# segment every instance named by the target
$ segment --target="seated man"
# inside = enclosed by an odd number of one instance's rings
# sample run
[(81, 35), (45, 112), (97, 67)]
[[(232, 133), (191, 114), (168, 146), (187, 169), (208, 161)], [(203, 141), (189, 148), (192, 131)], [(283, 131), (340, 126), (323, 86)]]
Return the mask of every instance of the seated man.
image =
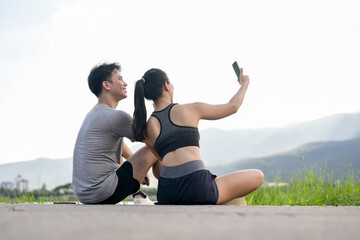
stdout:
[[(87, 204), (115, 204), (126, 198), (128, 195), (133, 194), (135, 201), (142, 198), (141, 204), (153, 204), (140, 190), (140, 183), (149, 185), (149, 179), (147, 175), (148, 170), (153, 167), (154, 176), (158, 178), (160, 173), (161, 163), (151, 152), (147, 147), (143, 147), (133, 155), (130, 150), (123, 141), (123, 136), (133, 141), (135, 141), (132, 130), (132, 117), (126, 112), (116, 109), (119, 101), (127, 97), (126, 83), (123, 79), (120, 73), (121, 69), (120, 65), (116, 63), (108, 64), (104, 63), (93, 68), (88, 77), (88, 82), (90, 90), (97, 96), (98, 102), (90, 111), (85, 118), (78, 134), (75, 146), (73, 158), (73, 179), (72, 186), (76, 196), (80, 202)], [(123, 163), (122, 157), (128, 160)]]

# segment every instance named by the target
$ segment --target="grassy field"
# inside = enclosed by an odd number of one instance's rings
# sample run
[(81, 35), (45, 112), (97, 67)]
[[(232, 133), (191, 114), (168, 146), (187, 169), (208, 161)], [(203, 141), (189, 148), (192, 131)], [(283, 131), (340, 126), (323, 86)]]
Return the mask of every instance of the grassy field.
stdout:
[[(267, 182), (260, 188), (246, 197), (247, 205), (288, 205), (311, 206), (360, 206), (360, 182), (359, 173), (354, 173), (350, 168), (347, 175), (340, 178), (332, 174), (328, 174), (320, 168), (306, 169), (302, 171), (294, 174), (291, 180), (287, 182), (277, 182), (271, 187)], [(0, 203), (37, 203), (42, 204), (60, 201), (66, 202), (67, 200), (61, 199), (61, 197), (56, 199), (44, 196), (40, 197), (36, 197), (33, 193), (26, 193), (14, 198), (10, 198), (0, 195)], [(147, 193), (153, 201), (156, 201), (156, 189), (152, 189)], [(132, 201), (132, 198), (126, 201)]]
[(13, 197), (8, 197), (0, 195), (0, 204), (2, 203), (15, 204), (19, 203), (40, 204), (47, 204), (57, 202), (68, 202), (68, 200), (60, 198), (57, 198), (55, 199), (51, 197), (45, 197), (47, 196), (39, 197), (35, 197), (33, 193), (31, 193), (27, 192), (19, 196)]
[(250, 205), (284, 205), (315, 206), (360, 206), (360, 182), (358, 177), (359, 173), (354, 174), (350, 168), (347, 175), (340, 178), (332, 174), (328, 174), (320, 168), (318, 169), (305, 169), (300, 173), (295, 173), (292, 179), (288, 182), (280, 184), (280, 182), (275, 183), (275, 186), (268, 186), (266, 184), (254, 192), (246, 196), (247, 204)]

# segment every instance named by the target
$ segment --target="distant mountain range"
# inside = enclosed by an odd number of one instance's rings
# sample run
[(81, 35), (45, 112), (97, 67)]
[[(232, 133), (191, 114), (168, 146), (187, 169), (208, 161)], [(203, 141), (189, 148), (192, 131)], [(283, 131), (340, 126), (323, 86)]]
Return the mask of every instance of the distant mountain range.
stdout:
[(300, 146), (295, 149), (279, 154), (263, 157), (242, 160), (227, 164), (214, 166), (210, 166), (209, 169), (215, 174), (222, 175), (234, 171), (254, 168), (262, 170), (264, 173), (266, 180), (272, 181), (278, 178), (283, 180), (293, 178), (294, 171), (301, 172), (304, 168), (311, 169), (312, 167), (317, 169), (322, 168), (323, 173), (334, 174), (334, 176), (343, 176), (351, 170), (358, 179), (360, 176), (360, 138), (350, 140), (333, 142), (321, 142), (311, 143)]
[[(284, 178), (291, 177), (294, 170), (300, 170), (305, 166), (317, 166), (327, 164), (327, 169), (337, 174), (342, 174), (347, 170), (345, 166), (352, 165), (354, 171), (360, 171), (360, 113), (356, 114), (340, 114), (331, 116), (314, 121), (296, 124), (280, 128), (246, 129), (228, 131), (217, 129), (208, 129), (201, 132), (200, 147), (204, 163), (214, 172), (219, 175), (224, 173), (247, 168), (258, 168), (263, 171), (268, 180), (279, 174)], [(29, 181), (29, 187), (33, 189), (40, 188), (44, 182), (49, 190), (59, 185), (65, 184), (72, 181), (72, 158), (55, 160), (46, 158), (42, 158), (32, 161), (4, 164), (0, 165), (0, 181), (13, 181), (18, 174)]]
[(337, 141), (341, 141), (348, 140), (360, 137), (360, 113), (355, 114), (340, 114), (334, 115), (313, 121), (301, 123), (279, 128), (246, 129), (232, 130), (229, 131), (217, 129), (208, 129), (201, 132), (200, 148), (203, 160), (208, 166), (229, 163), (243, 159), (266, 156), (291, 150), (301, 145), (314, 142)]

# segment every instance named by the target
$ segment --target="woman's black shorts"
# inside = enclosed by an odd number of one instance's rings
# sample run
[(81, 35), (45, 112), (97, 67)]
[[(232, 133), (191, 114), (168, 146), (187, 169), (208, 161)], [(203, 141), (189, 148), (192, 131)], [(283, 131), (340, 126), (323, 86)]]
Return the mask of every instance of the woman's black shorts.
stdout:
[(218, 199), (218, 189), (216, 184), (214, 180), (217, 176), (210, 173), (212, 172), (204, 169), (203, 170), (199, 170), (183, 176), (175, 178), (171, 178), (159, 177), (157, 197), (158, 204), (187, 205), (213, 205), (217, 203)]

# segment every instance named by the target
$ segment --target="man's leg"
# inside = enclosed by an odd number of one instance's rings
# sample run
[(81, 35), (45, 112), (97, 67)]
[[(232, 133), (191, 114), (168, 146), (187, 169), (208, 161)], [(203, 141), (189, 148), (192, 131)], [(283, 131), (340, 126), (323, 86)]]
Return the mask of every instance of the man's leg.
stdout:
[(154, 171), (154, 176), (160, 175), (160, 170), (162, 165), (160, 161), (148, 148), (148, 147), (144, 146), (139, 150), (134, 153), (127, 161), (128, 161), (132, 164), (133, 170), (133, 177), (141, 183), (145, 180), (144, 179), (150, 168), (154, 166), (153, 173)]

